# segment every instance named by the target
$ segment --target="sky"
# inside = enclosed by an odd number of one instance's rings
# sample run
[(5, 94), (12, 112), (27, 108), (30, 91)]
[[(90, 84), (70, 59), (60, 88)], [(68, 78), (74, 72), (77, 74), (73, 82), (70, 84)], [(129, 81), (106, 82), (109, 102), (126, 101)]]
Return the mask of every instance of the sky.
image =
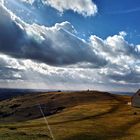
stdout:
[(46, 0), (0, 0), (0, 87), (13, 88), (35, 88), (75, 90), (90, 89), (118, 91), (137, 91), (140, 87), (140, 19), (140, 0), (112, 0), (114, 1), (106, 0)]

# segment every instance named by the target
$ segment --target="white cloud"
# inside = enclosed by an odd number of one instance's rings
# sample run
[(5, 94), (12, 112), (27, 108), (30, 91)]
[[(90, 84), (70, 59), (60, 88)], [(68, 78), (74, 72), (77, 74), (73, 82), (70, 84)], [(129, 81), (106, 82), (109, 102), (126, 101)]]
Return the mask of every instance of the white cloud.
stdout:
[(4, 5), (2, 4), (4, 4), (4, 0), (0, 0), (0, 4)]
[(57, 29), (57, 30), (61, 30), (62, 29), (69, 32), (74, 34), (77, 33), (77, 32), (74, 27), (70, 22), (66, 21), (61, 23), (56, 23), (54, 27), (51, 27)]
[(62, 0), (64, 1), (60, 0), (44, 0), (44, 1), (46, 4), (51, 6), (57, 9), (58, 11), (63, 12), (66, 10), (73, 10), (73, 11), (83, 15), (85, 16), (89, 16), (94, 15), (97, 13), (97, 6), (91, 1), (93, 0)]
[(106, 80), (115, 81), (113, 82), (118, 83), (122, 84), (122, 80), (125, 84), (131, 83), (140, 84), (140, 72), (138, 71), (140, 67), (140, 52), (136, 48), (140, 45), (136, 45), (130, 44), (125, 40), (126, 33), (124, 32), (120, 32), (119, 35), (110, 36), (108, 37), (104, 40), (96, 36), (92, 36), (90, 37), (91, 45), (96, 49), (97, 53), (101, 53), (109, 62), (105, 67), (100, 69), (99, 72)]
[(119, 35), (123, 37), (124, 37), (128, 34), (126, 32), (122, 31), (118, 33), (120, 34)]
[[(47, 63), (47, 64), (52, 65), (58, 66), (71, 65), (78, 63), (88, 63), (93, 66), (91, 67), (97, 68), (106, 65), (107, 61), (101, 55), (96, 53), (93, 47), (91, 47), (89, 43), (79, 38), (75, 35), (76, 31), (72, 25), (68, 22), (56, 23), (54, 26), (50, 27), (41, 26), (37, 24), (28, 24), (23, 21), (11, 12), (5, 8), (3, 6), (0, 10), (1, 11), (0, 16), (4, 20), (2, 21), (1, 28), (1, 32), (5, 32), (5, 36), (0, 36), (2, 41), (1, 42), (0, 50), (4, 53), (11, 55), (14, 57), (21, 58), (28, 58)], [(9, 42), (13, 46), (9, 48)], [(9, 41), (8, 43), (5, 39), (6, 37)]]
[[(111, 63), (106, 66), (102, 68), (96, 69), (81, 68), (77, 67), (73, 68), (67, 67), (56, 67), (50, 66), (44, 63), (36, 62), (33, 61), (29, 59), (18, 59), (10, 57), (4, 54), (0, 54), (0, 67), (1, 65), (0, 72), (0, 81), (11, 82), (18, 81), (18, 84), (22, 83), (20, 86), (24, 85), (26, 83), (36, 86), (38, 85), (38, 83), (43, 85), (42, 87), (40, 84), (40, 88), (50, 88), (54, 87), (55, 88), (64, 88), (69, 89), (73, 87), (73, 86), (78, 89), (79, 88), (83, 89), (92, 88), (97, 88), (99, 85), (100, 89), (100, 91), (105, 84), (105, 89), (108, 89), (108, 85), (115, 84), (115, 86), (120, 85), (118, 84), (122, 85), (122, 81), (123, 81), (123, 85), (129, 85), (129, 89), (131, 89), (131, 87), (135, 82), (135, 86), (138, 86), (140, 82), (140, 76), (139, 78), (140, 72), (140, 65), (138, 64), (134, 65), (134, 61), (133, 64), (134, 66), (133, 70), (129, 65), (129, 61), (124, 62), (117, 64), (112, 61)], [(52, 85), (53, 82), (53, 87)]]
[(140, 45), (137, 45), (136, 48), (137, 51), (140, 52)]
[[(59, 11), (59, 12), (63, 13), (64, 11), (71, 10), (78, 13), (79, 14), (83, 15), (84, 16), (91, 16), (95, 15), (98, 11), (96, 4), (91, 0), (42, 0), (42, 3), (52, 7)], [(36, 1), (34, 0), (20, 0), (27, 3), (32, 4)]]
[[(33, 24), (31, 25), (24, 22), (10, 11), (3, 7), (0, 7), (0, 15), (3, 19), (1, 22), (1, 30), (5, 33), (6, 37), (6, 42), (4, 36), (0, 36), (1, 43), (5, 44), (0, 46), (1, 51), (8, 55), (0, 54), (1, 75), (1, 79), (6, 80), (17, 80), (29, 82), (43, 82), (49, 84), (47, 85), (54, 83), (54, 85), (60, 84), (65, 85), (67, 82), (67, 85), (77, 84), (82, 85), (88, 85), (92, 86), (98, 84), (102, 84), (102, 85), (106, 83), (111, 85), (112, 83), (119, 84), (133, 85), (134, 84), (138, 86), (140, 83), (140, 56), (139, 45), (130, 44), (125, 40), (125, 36), (128, 34), (123, 31), (116, 35), (110, 36), (103, 40), (97, 36), (93, 35), (89, 38), (89, 41), (83, 40), (77, 37), (75, 33), (76, 31), (70, 22), (56, 23), (54, 26), (50, 27), (41, 26), (37, 24)], [(13, 47), (9, 47), (9, 41), (12, 46)], [(7, 38), (8, 40), (8, 46), (7, 43)], [(8, 30), (9, 32), (5, 32)], [(9, 57), (9, 55), (13, 57)], [(18, 58), (25, 58), (21, 59)]]
[(25, 2), (31, 4), (36, 0), (21, 0), (23, 2)]

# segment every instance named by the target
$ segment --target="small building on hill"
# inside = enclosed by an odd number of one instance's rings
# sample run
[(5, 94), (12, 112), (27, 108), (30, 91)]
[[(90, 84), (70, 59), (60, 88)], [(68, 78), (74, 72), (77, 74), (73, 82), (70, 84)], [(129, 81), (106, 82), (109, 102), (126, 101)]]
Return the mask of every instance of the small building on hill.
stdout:
[(131, 103), (133, 107), (140, 107), (140, 89), (132, 96), (131, 101)]

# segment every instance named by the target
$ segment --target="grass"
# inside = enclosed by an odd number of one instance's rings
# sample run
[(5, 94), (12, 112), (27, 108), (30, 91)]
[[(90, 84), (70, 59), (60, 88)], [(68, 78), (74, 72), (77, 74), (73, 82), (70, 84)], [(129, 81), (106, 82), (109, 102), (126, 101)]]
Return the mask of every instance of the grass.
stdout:
[[(68, 105), (64, 110), (60, 112), (47, 117), (53, 133), (56, 140), (140, 140), (140, 108), (134, 108), (126, 103), (131, 99), (126, 96), (114, 96), (106, 94), (106, 98), (101, 98), (98, 100), (91, 101), (89, 102), (87, 97), (87, 102), (80, 102), (77, 98), (78, 102), (76, 105), (75, 102), (72, 106)], [(17, 122), (18, 121), (11, 122), (1, 121), (0, 126), (0, 140), (38, 140), (50, 140), (49, 132), (43, 118), (39, 116), (38, 118), (34, 118)], [(9, 110), (9, 109), (5, 107), (5, 110)], [(86, 95), (91, 98), (91, 95)], [(42, 102), (45, 102), (44, 97)], [(74, 94), (70, 95), (74, 97)], [(11, 120), (8, 117), (7, 120)], [(5, 101), (6, 105), (8, 103)], [(137, 113), (135, 116), (135, 111)], [(68, 102), (72, 102), (71, 100)], [(64, 94), (63, 97), (64, 99)], [(85, 99), (85, 94), (84, 97)]]

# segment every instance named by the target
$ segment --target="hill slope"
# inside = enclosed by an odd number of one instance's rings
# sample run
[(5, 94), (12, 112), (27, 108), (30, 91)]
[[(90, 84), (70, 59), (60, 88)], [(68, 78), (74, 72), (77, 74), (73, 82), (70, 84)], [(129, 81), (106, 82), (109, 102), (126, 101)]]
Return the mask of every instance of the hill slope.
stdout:
[(5, 100), (0, 102), (0, 139), (5, 140), (15, 140), (13, 139), (28, 140), (32, 139), (35, 140), (42, 140), (51, 139), (50, 135), (40, 109), (40, 106), (49, 123), (53, 133), (56, 140), (118, 140), (126, 140), (131, 139), (139, 140), (140, 136), (140, 130), (138, 129), (140, 126), (140, 114), (138, 108), (133, 108), (126, 103), (130, 101), (130, 97), (125, 96), (113, 95), (108, 93), (95, 91), (86, 92), (62, 92), (44, 93), (32, 95), (27, 95), (18, 97), (11, 99)]

